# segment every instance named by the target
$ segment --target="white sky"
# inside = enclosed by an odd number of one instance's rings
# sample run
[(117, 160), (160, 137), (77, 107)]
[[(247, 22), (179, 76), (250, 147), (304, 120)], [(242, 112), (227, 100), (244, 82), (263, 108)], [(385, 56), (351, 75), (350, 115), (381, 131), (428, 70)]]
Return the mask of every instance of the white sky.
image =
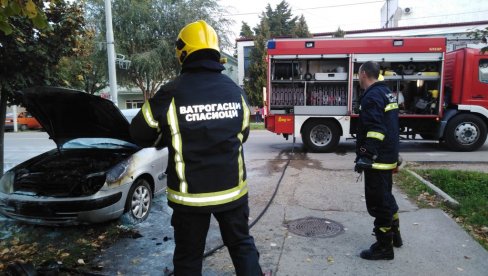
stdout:
[[(285, 0), (289, 5), (294, 16), (304, 15), (310, 32), (315, 33), (334, 31), (339, 27), (344, 31), (375, 28), (380, 28), (380, 20), (381, 8), (386, 1), (374, 0)], [(243, 21), (249, 24), (251, 28), (255, 27), (259, 22), (259, 15), (264, 11), (268, 3), (269, 3), (274, 11), (281, 0), (220, 0), (220, 4), (228, 10), (229, 15), (235, 22), (233, 30), (237, 38)]]

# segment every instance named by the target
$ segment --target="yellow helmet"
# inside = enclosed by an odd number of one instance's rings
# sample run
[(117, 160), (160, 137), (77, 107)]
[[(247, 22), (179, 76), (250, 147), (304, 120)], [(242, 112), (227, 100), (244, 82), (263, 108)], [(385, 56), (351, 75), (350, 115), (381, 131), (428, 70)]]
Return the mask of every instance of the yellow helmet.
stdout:
[(177, 39), (176, 44), (176, 55), (181, 65), (186, 58), (194, 52), (199, 50), (206, 49), (211, 49), (215, 50), (219, 52), (218, 38), (216, 33), (214, 29), (203, 20), (199, 20), (185, 26), (180, 32)]

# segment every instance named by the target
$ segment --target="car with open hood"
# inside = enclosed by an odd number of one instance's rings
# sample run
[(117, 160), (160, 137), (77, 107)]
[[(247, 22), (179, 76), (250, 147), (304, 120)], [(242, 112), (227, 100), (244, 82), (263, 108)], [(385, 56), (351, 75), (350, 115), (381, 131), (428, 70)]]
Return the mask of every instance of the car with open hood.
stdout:
[(57, 225), (87, 223), (96, 223), (123, 217), (134, 223), (140, 222), (146, 219), (150, 211), (154, 195), (165, 191), (166, 183), (167, 149), (141, 148), (132, 141), (129, 131), (129, 123), (118, 108), (109, 100), (80, 91), (50, 87), (38, 87), (27, 89), (17, 94), (25, 108), (35, 117), (56, 144), (57, 148), (34, 157), (8, 170), (0, 180), (0, 213), (11, 218), (31, 223)]

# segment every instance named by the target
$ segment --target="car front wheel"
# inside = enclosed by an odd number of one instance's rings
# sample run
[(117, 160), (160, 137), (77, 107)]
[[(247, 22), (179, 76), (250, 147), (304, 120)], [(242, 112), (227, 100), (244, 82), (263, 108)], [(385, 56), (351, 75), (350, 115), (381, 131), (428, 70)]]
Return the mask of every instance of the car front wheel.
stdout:
[(132, 224), (136, 224), (146, 220), (149, 214), (151, 208), (152, 202), (152, 191), (150, 186), (147, 180), (143, 179), (138, 179), (132, 186), (128, 194), (126, 202), (126, 212), (124, 215), (125, 219)]

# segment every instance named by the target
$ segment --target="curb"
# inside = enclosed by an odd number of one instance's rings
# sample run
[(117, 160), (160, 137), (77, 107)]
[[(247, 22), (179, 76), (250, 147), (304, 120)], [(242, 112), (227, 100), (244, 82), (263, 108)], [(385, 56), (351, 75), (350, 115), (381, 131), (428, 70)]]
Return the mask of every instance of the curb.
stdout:
[(435, 193), (443, 198), (449, 206), (455, 208), (459, 207), (460, 203), (451, 197), (446, 193), (436, 186), (423, 178), (419, 175), (412, 171), (408, 169), (405, 169), (406, 171), (416, 178), (435, 192)]

